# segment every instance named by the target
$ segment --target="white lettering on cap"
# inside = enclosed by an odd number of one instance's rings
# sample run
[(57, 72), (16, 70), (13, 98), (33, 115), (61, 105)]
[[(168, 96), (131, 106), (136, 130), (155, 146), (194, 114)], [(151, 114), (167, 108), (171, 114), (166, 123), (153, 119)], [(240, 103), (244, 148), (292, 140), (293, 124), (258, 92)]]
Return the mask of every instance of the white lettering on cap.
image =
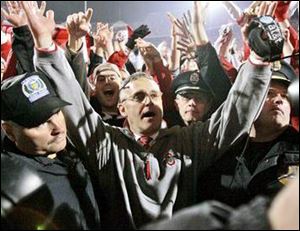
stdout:
[(34, 75), (32, 76), (31, 76), (21, 82), (22, 86), (22, 90), (24, 94), (29, 100), (32, 103), (41, 98), (45, 96), (50, 94), (45, 83), (44, 82), (39, 76), (35, 75)]

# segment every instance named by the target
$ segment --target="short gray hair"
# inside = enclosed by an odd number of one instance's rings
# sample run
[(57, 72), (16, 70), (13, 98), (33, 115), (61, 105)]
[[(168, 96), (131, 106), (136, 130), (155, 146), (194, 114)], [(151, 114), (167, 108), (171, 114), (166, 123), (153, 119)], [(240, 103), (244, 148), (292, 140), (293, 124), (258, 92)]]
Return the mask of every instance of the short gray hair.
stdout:
[(121, 92), (126, 89), (127, 89), (127, 85), (130, 83), (142, 78), (148, 79), (154, 81), (153, 77), (144, 72), (137, 72), (131, 75), (122, 82), (120, 87), (119, 94), (119, 103), (121, 100)]
[(141, 78), (145, 78), (150, 80), (154, 80), (152, 76), (149, 75), (144, 72), (137, 72), (131, 75), (127, 78), (121, 83), (120, 92), (123, 88), (124, 90), (128, 84), (136, 80)]

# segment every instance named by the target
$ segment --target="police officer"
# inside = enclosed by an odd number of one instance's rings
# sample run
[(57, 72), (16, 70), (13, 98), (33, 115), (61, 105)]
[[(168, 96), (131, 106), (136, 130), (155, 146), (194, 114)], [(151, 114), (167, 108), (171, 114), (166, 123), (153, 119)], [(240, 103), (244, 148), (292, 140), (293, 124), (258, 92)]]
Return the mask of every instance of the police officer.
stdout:
[(55, 92), (46, 76), (41, 73), (35, 72), (13, 77), (2, 82), (1, 91), (1, 113), (2, 127), (6, 135), (3, 141), (1, 156), (1, 215), (2, 225), (9, 229), (92, 229), (100, 227), (99, 213), (89, 176), (78, 158), (75, 150), (67, 143), (66, 130), (66, 123), (61, 108), (71, 104), (60, 99)]
[(213, 97), (208, 87), (200, 75), (198, 71), (187, 71), (189, 72), (184, 72), (180, 74), (173, 80), (172, 85), (172, 90), (175, 96), (175, 106), (179, 113), (180, 117), (178, 124), (185, 126), (187, 126), (194, 122), (204, 120), (210, 111), (211, 106), (213, 102)]
[(293, 178), (298, 170), (299, 160), (299, 132), (290, 124), (291, 112), (292, 108), (288, 94), (288, 88), (291, 82), (297, 78), (297, 77), (292, 67), (284, 61), (277, 61), (273, 63), (272, 72), (272, 79), (270, 88), (265, 102), (261, 112), (258, 118), (253, 125), (252, 134), (240, 143), (240, 149), (230, 150), (231, 154), (225, 156), (221, 160), (208, 170), (209, 173), (204, 173), (207, 184), (200, 189), (201, 200), (216, 199), (233, 206), (237, 206), (248, 201), (258, 194), (262, 194), (272, 197), (288, 182)]

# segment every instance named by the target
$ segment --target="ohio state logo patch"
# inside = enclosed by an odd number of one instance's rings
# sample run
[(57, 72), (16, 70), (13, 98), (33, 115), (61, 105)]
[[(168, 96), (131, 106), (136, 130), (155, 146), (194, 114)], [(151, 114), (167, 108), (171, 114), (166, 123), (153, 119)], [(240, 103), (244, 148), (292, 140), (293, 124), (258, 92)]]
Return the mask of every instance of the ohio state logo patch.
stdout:
[(169, 166), (173, 166), (176, 162), (175, 158), (173, 153), (170, 152), (168, 153), (164, 156), (163, 162), (167, 167), (167, 165)]

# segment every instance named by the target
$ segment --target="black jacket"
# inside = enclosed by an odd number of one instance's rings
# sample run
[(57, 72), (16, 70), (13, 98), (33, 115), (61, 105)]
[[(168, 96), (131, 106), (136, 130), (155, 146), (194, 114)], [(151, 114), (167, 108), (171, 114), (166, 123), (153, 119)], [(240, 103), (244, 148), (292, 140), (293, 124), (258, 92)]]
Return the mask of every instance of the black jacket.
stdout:
[(5, 137), (3, 151), (1, 154), (1, 202), (4, 197), (11, 205), (7, 207), (4, 203), (1, 203), (1, 210), (6, 210), (5, 215), (1, 213), (2, 225), (9, 229), (35, 229), (39, 228), (46, 229), (70, 229), (74, 230), (81, 229), (100, 229), (100, 221), (99, 212), (89, 176), (82, 164), (76, 156), (74, 150), (70, 148), (58, 154), (56, 159), (52, 159), (42, 156), (33, 156), (23, 153), (15, 147), (15, 145)]
[(226, 154), (215, 164), (209, 168), (209, 170), (199, 177), (201, 183), (199, 193), (200, 201), (211, 199), (219, 200), (234, 207), (246, 203), (258, 195), (265, 195), (272, 198), (284, 185), (284, 180), (279, 180), (283, 176), (294, 166), (299, 166), (299, 133), (292, 127), (288, 127), (285, 132), (272, 142), (258, 144), (253, 142), (244, 140), (239, 145), (235, 145), (236, 148)]

